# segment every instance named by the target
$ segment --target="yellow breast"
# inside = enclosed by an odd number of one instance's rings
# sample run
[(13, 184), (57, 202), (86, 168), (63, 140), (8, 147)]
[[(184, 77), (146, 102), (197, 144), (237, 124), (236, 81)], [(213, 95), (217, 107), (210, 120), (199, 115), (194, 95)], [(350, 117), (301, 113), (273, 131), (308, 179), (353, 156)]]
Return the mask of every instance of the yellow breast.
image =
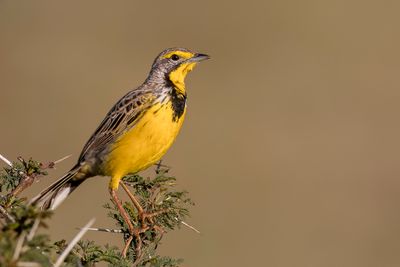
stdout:
[(112, 177), (110, 187), (114, 189), (118, 188), (119, 180), (127, 174), (138, 172), (156, 163), (167, 151), (174, 141), (182, 125), (185, 115), (185, 111), (179, 119), (173, 121), (173, 111), (171, 101), (163, 104), (157, 104), (148, 110), (146, 113), (134, 127), (119, 138), (113, 145), (110, 154), (105, 163), (105, 173)]

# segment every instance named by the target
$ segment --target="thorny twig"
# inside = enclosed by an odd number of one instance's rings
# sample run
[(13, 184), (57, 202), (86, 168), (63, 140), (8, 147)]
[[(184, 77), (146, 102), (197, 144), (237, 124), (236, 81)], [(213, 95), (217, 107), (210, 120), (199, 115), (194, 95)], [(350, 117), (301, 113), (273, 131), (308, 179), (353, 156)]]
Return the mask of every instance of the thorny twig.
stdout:
[(159, 161), (159, 162), (155, 164), (156, 168), (155, 170), (156, 174), (159, 174), (161, 172), (162, 168), (167, 169), (167, 170), (171, 168), (170, 167), (166, 165), (162, 164), (162, 160)]
[(2, 155), (0, 153), (0, 159), (4, 161), (9, 167), (12, 167), (12, 162), (10, 161)]
[(71, 157), (73, 155), (71, 154), (66, 156), (65, 156), (53, 162), (54, 164), (55, 165)]
[(54, 263), (54, 267), (59, 267), (63, 263), (65, 258), (66, 258), (73, 248), (79, 241), (88, 230), (93, 224), (95, 220), (94, 218), (89, 221), (73, 239), (68, 245), (63, 252), (58, 258), (55, 264)]
[(32, 226), (27, 236), (27, 241), (31, 241), (33, 238), (38, 228), (40, 223), (40, 219), (38, 218), (36, 218), (33, 225)]
[[(146, 178), (136, 175), (125, 178), (129, 180), (121, 183), (134, 205), (125, 204), (124, 208), (134, 225), (134, 231), (128, 233), (126, 226), (118, 213), (113, 208), (111, 214), (117, 221), (122, 229), (95, 228), (89, 227), (93, 224), (92, 220), (85, 226), (81, 228), (78, 234), (69, 244), (63, 251), (53, 266), (57, 267), (67, 262), (71, 262), (70, 257), (66, 258), (73, 250), (75, 245), (87, 231), (99, 231), (113, 233), (122, 233), (126, 242), (125, 246), (120, 253), (118, 249), (111, 249), (102, 250), (98, 245), (78, 248), (82, 250), (82, 254), (74, 255), (80, 259), (73, 263), (82, 266), (86, 261), (91, 262), (105, 261), (113, 264), (125, 260), (134, 266), (141, 265), (145, 263), (175, 262), (175, 260), (156, 256), (155, 251), (159, 242), (168, 229), (174, 230), (180, 223), (199, 233), (197, 229), (183, 221), (188, 211), (182, 204), (191, 203), (189, 199), (185, 197), (185, 192), (169, 191), (168, 187), (174, 185), (175, 178), (163, 175), (169, 171), (164, 169), (160, 161), (157, 165), (157, 175), (154, 179)], [(4, 161), (12, 169), (6, 168), (9, 181), (15, 182), (11, 188), (6, 190), (11, 190), (7, 197), (16, 197), (27, 188), (41, 176), (46, 174), (44, 170), (52, 168), (57, 164), (69, 157), (68, 156), (56, 161), (43, 164), (32, 160), (24, 161), (20, 156), (18, 160), (22, 163), (11, 163), (0, 154), (0, 160)], [(36, 232), (41, 220), (37, 215), (30, 215), (30, 221), (23, 227), (30, 227), (21, 231), (14, 247), (13, 245), (10, 256), (17, 266), (25, 267), (34, 267), (39, 266), (36, 262), (20, 261), (26, 251), (30, 251), (31, 247), (40, 242), (40, 238), (36, 239)], [(19, 222), (20, 218), (12, 213), (8, 213), (4, 206), (0, 206), (0, 217), (4, 217), (1, 223)], [(127, 185), (132, 186), (135, 191), (129, 192)], [(90, 254), (94, 246), (97, 255)], [(104, 259), (104, 255), (108, 256), (109, 261)], [(4, 261), (0, 254), (0, 263)], [(129, 258), (121, 257), (121, 253)], [(15, 200), (19, 203), (18, 196)]]
[(175, 219), (185, 226), (197, 233), (200, 234), (201, 234), (201, 232), (191, 225), (181, 220), (181, 221), (177, 218), (175, 216)]
[(4, 217), (11, 222), (15, 222), (15, 218), (9, 214), (6, 210), (7, 209), (4, 209), (0, 204), (0, 212), (3, 216)]
[(42, 266), (38, 263), (32, 262), (21, 262), (21, 261), (17, 263), (17, 267), (40, 267)]
[(29, 164), (21, 157), (16, 158), (22, 163), (26, 170), (19, 173), (22, 177), (21, 181), (20, 182), (17, 187), (12, 190), (10, 194), (12, 196), (16, 196), (18, 195), (27, 188), (32, 185), (33, 182), (39, 177), (43, 175), (43, 171), (54, 168), (56, 164), (61, 162), (66, 159), (70, 157), (70, 155), (69, 155), (57, 160), (52, 162), (44, 163), (39, 163), (40, 169), (41, 170), (28, 173), (29, 169)]
[[(89, 231), (97, 231), (101, 232), (116, 233), (122, 233), (124, 232), (120, 229), (116, 229), (102, 228), (93, 228), (89, 227), (91, 228), (85, 228)], [(84, 228), (78, 228), (80, 230)]]
[(23, 245), (25, 240), (26, 234), (26, 232), (23, 232), (18, 239), (16, 246), (14, 251), (13, 258), (14, 261), (18, 259), (22, 250)]

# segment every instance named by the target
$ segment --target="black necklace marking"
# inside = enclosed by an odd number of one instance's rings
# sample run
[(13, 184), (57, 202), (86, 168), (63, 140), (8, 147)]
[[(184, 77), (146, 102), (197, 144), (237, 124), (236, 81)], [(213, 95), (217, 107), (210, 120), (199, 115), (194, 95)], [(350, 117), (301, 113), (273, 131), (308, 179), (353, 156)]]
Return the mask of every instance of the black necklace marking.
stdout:
[(173, 88), (170, 92), (171, 97), (172, 107), (174, 113), (172, 118), (174, 122), (178, 121), (183, 114), (185, 110), (186, 100), (186, 94), (179, 93), (174, 87)]

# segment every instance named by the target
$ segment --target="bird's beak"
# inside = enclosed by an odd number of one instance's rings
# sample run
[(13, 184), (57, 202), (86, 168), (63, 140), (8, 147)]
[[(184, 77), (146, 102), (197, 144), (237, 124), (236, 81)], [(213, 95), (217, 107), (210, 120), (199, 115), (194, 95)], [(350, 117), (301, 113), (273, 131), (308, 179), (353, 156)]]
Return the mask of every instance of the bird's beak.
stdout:
[(207, 54), (196, 53), (193, 57), (188, 60), (190, 62), (197, 62), (210, 59), (210, 56), (206, 55)]

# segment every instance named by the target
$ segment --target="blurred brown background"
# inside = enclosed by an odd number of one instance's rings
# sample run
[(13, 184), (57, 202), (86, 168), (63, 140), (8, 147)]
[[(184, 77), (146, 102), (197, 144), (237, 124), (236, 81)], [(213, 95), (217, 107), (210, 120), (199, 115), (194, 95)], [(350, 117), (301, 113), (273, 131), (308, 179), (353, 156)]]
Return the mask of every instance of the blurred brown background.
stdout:
[[(145, 79), (154, 58), (165, 47), (182, 46), (212, 55), (212, 60), (199, 65), (187, 80), (189, 107), (187, 119), (178, 140), (165, 158), (165, 163), (172, 166), (180, 187), (188, 190), (196, 203), (189, 222), (201, 230), (202, 234), (198, 235), (187, 229), (166, 235), (161, 253), (185, 258), (185, 266), (295, 266), (299, 267), (360, 266), (400, 266), (400, 125), (398, 120), (400, 109), (400, 32), (399, 1), (245, 1), (241, 2), (229, 1), (62, 1), (0, 1), (0, 108), (1, 114), (0, 153), (13, 160), (19, 155), (45, 161), (54, 160), (71, 153), (73, 157), (59, 165), (52, 175), (26, 193), (31, 196), (73, 165), (83, 145), (110, 107), (129, 89), (138, 85)], [(54, 238), (71, 238), (90, 218), (97, 217), (96, 226), (113, 226), (101, 207), (108, 199), (107, 178), (97, 178), (86, 182), (58, 209), (51, 223)], [(90, 233), (86, 237), (119, 245), (121, 237), (100, 233)]]

